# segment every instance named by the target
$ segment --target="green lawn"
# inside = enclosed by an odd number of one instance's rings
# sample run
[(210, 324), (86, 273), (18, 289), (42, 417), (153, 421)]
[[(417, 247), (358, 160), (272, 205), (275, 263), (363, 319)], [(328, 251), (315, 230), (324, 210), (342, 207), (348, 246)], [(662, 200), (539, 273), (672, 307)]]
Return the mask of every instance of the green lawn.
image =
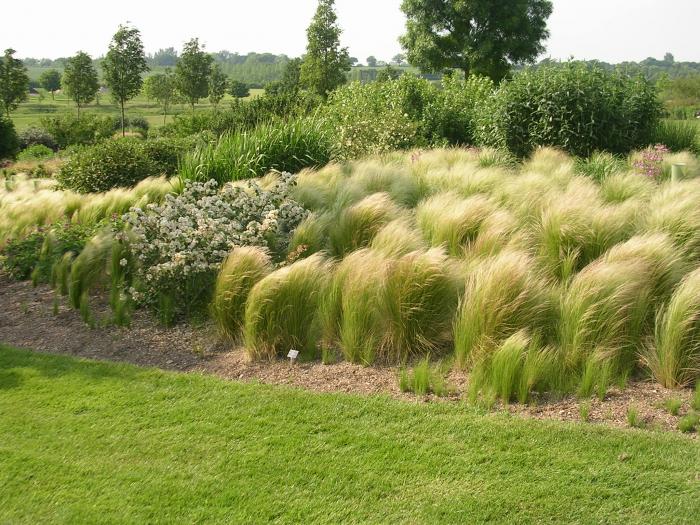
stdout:
[(700, 510), (700, 442), (684, 436), (631, 430), (623, 431), (585, 425), (529, 421), (500, 414), (485, 415), (461, 404), (413, 404), (377, 397), (319, 394), (255, 384), (241, 384), (207, 377), (57, 357), (0, 347), (0, 523), (256, 523), (478, 523), (696, 523)]
[[(63, 113), (77, 111), (73, 102), (63, 94), (57, 94), (53, 100), (50, 94), (46, 94), (42, 101), (37, 95), (30, 95), (27, 101), (19, 105), (17, 109), (11, 113), (11, 117), (17, 129), (21, 130), (33, 125), (39, 125), (42, 117)], [(159, 105), (140, 95), (127, 103), (126, 112), (129, 117), (141, 116), (146, 118), (151, 126), (156, 127), (162, 125), (163, 121), (162, 111)], [(108, 94), (101, 96), (99, 105), (94, 102), (82, 108), (80, 112), (97, 114), (119, 116), (118, 106), (112, 102)], [(189, 106), (182, 104), (176, 104), (169, 110), (170, 114), (189, 112)], [(207, 99), (203, 99), (196, 107), (196, 111), (208, 110), (213, 107)], [(227, 94), (220, 103), (221, 108), (227, 107), (235, 99)], [(249, 98), (259, 96), (265, 90), (259, 89), (251, 89)], [(168, 122), (172, 120), (172, 114), (167, 117)]]

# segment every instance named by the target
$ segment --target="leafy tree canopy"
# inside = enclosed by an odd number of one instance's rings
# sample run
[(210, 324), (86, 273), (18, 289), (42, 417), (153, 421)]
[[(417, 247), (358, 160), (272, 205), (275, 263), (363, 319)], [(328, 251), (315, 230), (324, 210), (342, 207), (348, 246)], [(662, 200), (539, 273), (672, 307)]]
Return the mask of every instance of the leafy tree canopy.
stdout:
[(201, 47), (197, 38), (194, 38), (185, 44), (179, 60), (175, 69), (176, 85), (179, 92), (188, 102), (193, 110), (195, 105), (200, 99), (208, 97), (209, 87), (209, 80), (213, 58), (212, 56), (205, 52), (203, 46)]
[(9, 118), (10, 111), (16, 109), (19, 103), (27, 99), (29, 80), (26, 68), (21, 60), (14, 58), (15, 49), (6, 49), (4, 55), (0, 61), (0, 107), (6, 114)]
[(429, 72), (438, 72), (453, 68), (463, 70), (466, 76), (472, 73), (484, 75), (498, 81), (506, 77), (514, 64), (533, 62), (545, 49), (543, 43), (549, 35), (546, 24), (552, 12), (552, 3), (548, 0), (510, 0), (506, 2), (493, 0), (403, 0), (401, 8), (407, 18), (406, 32), (399, 40), (407, 52), (407, 58), (411, 64)]
[(97, 73), (93, 65), (91, 57), (87, 53), (80, 51), (75, 56), (66, 60), (64, 72), (61, 83), (64, 91), (76, 104), (79, 113), (80, 107), (94, 100), (99, 87)]

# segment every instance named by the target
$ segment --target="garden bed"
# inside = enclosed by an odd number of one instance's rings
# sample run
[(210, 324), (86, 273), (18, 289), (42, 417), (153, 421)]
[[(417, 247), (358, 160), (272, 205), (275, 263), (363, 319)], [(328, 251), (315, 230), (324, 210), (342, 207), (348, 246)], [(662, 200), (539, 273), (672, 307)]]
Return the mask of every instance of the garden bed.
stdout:
[[(146, 312), (136, 312), (130, 328), (100, 325), (100, 315), (107, 316), (107, 306), (94, 308), (98, 326), (92, 329), (84, 323), (77, 311), (61, 303), (55, 311), (54, 292), (48, 285), (33, 287), (30, 282), (18, 282), (0, 275), (0, 342), (41, 352), (54, 353), (93, 359), (124, 362), (170, 370), (210, 374), (233, 380), (293, 386), (317, 392), (340, 392), (370, 395), (386, 395), (408, 401), (461, 403), (469, 377), (461, 371), (451, 371), (447, 379), (452, 391), (445, 397), (412, 395), (400, 391), (398, 379), (400, 368), (381, 366), (367, 367), (347, 362), (325, 365), (319, 362), (299, 363), (292, 366), (285, 360), (251, 361), (244, 350), (221, 342), (212, 326), (178, 325), (169, 329), (162, 327)], [(649, 382), (634, 382), (622, 389), (610, 388), (603, 401), (596, 399), (582, 400), (570, 395), (559, 400), (543, 399), (529, 405), (510, 404), (506, 410), (527, 417), (568, 421), (581, 421), (582, 411), (587, 411), (587, 421), (618, 427), (628, 427), (628, 408), (635, 407), (642, 425), (652, 430), (676, 431), (679, 417), (671, 415), (663, 406), (669, 398), (682, 400), (680, 415), (688, 411), (691, 395), (690, 390), (673, 391)], [(503, 405), (496, 405), (493, 409), (503, 409)]]

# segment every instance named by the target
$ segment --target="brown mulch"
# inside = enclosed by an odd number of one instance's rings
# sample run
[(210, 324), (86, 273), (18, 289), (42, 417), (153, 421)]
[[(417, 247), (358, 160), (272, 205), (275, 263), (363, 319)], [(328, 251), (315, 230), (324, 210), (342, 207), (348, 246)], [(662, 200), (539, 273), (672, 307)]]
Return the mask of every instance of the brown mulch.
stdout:
[[(34, 287), (28, 282), (16, 282), (0, 274), (0, 342), (13, 346), (43, 352), (95, 359), (124, 362), (183, 372), (193, 371), (212, 374), (231, 380), (252, 381), (297, 387), (319, 392), (342, 392), (368, 395), (383, 394), (413, 402), (455, 402), (463, 398), (468, 377), (457, 371), (450, 372), (448, 379), (453, 391), (447, 398), (419, 397), (401, 392), (398, 385), (399, 370), (395, 367), (366, 367), (345, 362), (329, 365), (316, 362), (290, 365), (287, 361), (250, 362), (243, 348), (232, 348), (218, 339), (213, 326), (194, 327), (183, 324), (169, 329), (159, 326), (147, 312), (136, 312), (129, 328), (115, 327), (99, 321), (109, 317), (105, 306), (95, 307), (96, 327), (91, 329), (81, 319), (78, 312), (68, 307), (64, 299), (60, 300), (56, 311), (53, 291), (47, 286)], [(647, 428), (655, 430), (677, 430), (679, 417), (670, 415), (663, 407), (663, 402), (672, 397), (682, 398), (681, 416), (690, 409), (691, 390), (671, 391), (653, 383), (636, 382), (628, 385), (624, 390), (612, 389), (603, 401), (595, 399), (583, 401), (571, 396), (557, 401), (544, 401), (532, 406), (514, 405), (502, 408), (527, 417), (568, 421), (581, 421), (581, 404), (588, 406), (588, 422), (627, 428), (627, 408), (634, 407)]]

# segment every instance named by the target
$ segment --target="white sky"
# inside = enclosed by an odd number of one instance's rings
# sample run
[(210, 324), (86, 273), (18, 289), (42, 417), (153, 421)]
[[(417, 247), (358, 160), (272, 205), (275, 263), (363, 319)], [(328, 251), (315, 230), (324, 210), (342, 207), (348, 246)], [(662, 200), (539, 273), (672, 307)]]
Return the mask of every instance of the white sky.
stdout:
[[(316, 0), (200, 0), (182, 5), (176, 0), (122, 0), (117, 4), (80, 0), (34, 0), (30, 2), (9, 2), (0, 9), (0, 50), (10, 47), (16, 49), (19, 57), (50, 57), (69, 56), (82, 49), (95, 56), (102, 55), (119, 23), (129, 21), (141, 30), (147, 52), (172, 46), (177, 49), (191, 37), (198, 36), (209, 51), (227, 50), (243, 54), (252, 51), (299, 56), (305, 49), (305, 31), (317, 5)], [(667, 50), (674, 54), (677, 60), (700, 61), (700, 0), (554, 0), (554, 12), (549, 21), (551, 34), (546, 55), (556, 58), (598, 59), (613, 62), (644, 59), (650, 55), (660, 59)], [(336, 7), (343, 33), (341, 42), (363, 63), (369, 54), (386, 61), (401, 50), (397, 40), (404, 28), (404, 18), (399, 9), (401, 0), (336, 0)]]

